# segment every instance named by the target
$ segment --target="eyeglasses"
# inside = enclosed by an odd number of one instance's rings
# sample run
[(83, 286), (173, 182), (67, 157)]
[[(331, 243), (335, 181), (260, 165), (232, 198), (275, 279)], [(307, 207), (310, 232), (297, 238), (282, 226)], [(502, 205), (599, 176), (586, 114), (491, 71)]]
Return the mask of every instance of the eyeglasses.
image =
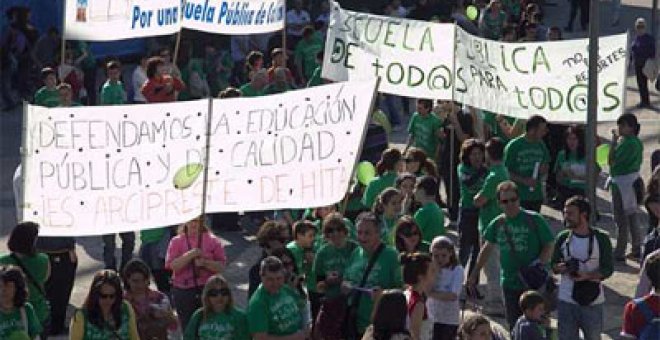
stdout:
[(226, 288), (221, 288), (219, 289), (212, 289), (208, 290), (207, 294), (209, 297), (226, 296), (230, 296), (230, 289)]
[(324, 234), (328, 235), (336, 232), (340, 232), (342, 230), (339, 228), (335, 228), (329, 227), (324, 230)]
[(107, 300), (113, 299), (115, 298), (115, 294), (114, 293), (112, 294), (107, 294), (99, 293), (100, 300), (101, 299), (109, 299)]
[(518, 197), (513, 197), (515, 198), (505, 199), (500, 199), (500, 203), (505, 204), (513, 203), (518, 201)]
[(407, 230), (403, 230), (399, 233), (403, 236), (406, 237), (419, 236), (420, 234), (420, 232), (416, 230), (408, 229)]

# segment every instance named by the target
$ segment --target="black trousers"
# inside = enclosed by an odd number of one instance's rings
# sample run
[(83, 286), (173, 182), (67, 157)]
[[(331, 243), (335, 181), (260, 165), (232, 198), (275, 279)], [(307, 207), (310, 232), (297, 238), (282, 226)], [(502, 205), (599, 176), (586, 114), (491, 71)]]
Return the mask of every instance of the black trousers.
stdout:
[(568, 28), (572, 30), (574, 20), (577, 15), (578, 7), (580, 12), (580, 22), (582, 30), (586, 30), (588, 25), (589, 19), (589, 0), (570, 0), (571, 4), (569, 17)]
[[(102, 236), (104, 246), (103, 253), (105, 268), (108, 269), (117, 270), (117, 263), (115, 255), (116, 243), (116, 234), (107, 234)], [(119, 236), (122, 242), (121, 252), (120, 273), (128, 261), (133, 257), (133, 253), (135, 246), (135, 232), (126, 232), (124, 233), (120, 233)]]
[(640, 96), (640, 104), (650, 105), (650, 100), (648, 86), (648, 78), (644, 75), (643, 71), (642, 71), (646, 60), (643, 62), (635, 62), (635, 70), (636, 78)]
[(45, 285), (46, 296), (50, 304), (51, 319), (50, 334), (59, 334), (63, 332), (65, 328), (66, 316), (67, 309), (74, 283), (75, 275), (77, 267), (77, 262), (72, 262), (68, 251), (60, 253), (48, 253), (51, 269), (51, 273), (49, 278)]

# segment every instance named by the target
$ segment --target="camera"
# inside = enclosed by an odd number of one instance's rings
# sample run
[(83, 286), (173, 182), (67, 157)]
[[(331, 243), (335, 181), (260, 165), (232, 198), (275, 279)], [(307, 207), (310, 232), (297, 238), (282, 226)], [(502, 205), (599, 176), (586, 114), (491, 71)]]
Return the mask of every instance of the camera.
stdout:
[(565, 263), (567, 271), (568, 274), (572, 276), (576, 276), (579, 270), (579, 266), (580, 262), (577, 258), (571, 258), (564, 262)]

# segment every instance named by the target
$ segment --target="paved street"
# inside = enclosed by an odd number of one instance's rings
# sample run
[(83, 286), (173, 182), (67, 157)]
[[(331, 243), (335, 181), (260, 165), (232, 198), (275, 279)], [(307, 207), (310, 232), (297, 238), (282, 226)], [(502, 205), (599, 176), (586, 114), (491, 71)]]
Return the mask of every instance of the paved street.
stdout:
[[(19, 162), (21, 115), (20, 108), (10, 112), (0, 112), (0, 253), (6, 252), (6, 235), (14, 224), (15, 219), (11, 180), (16, 166)], [(235, 286), (235, 302), (244, 307), (247, 288), (247, 269), (255, 262), (260, 252), (253, 242), (254, 228), (220, 234), (225, 243), (230, 262), (225, 274)], [(605, 318), (606, 340), (615, 337), (620, 329), (623, 306), (633, 294), (637, 281), (638, 263), (629, 261), (624, 264), (616, 264), (614, 276), (607, 281)], [(627, 108), (636, 114), (642, 126), (641, 136), (645, 149), (645, 163), (641, 171), (646, 181), (650, 175), (648, 161), (653, 150), (660, 148), (660, 94), (653, 89), (651, 101), (656, 110), (632, 110), (639, 100), (634, 74), (628, 77)], [(80, 261), (71, 303), (74, 306), (80, 306), (86, 295), (93, 273), (102, 267), (102, 243), (99, 237), (78, 238), (78, 255)], [(635, 18), (642, 16), (650, 23), (650, 0), (624, 0), (620, 25), (613, 28), (610, 24), (612, 16), (610, 1), (602, 1), (601, 28), (605, 35), (632, 29)], [(545, 24), (562, 27), (566, 25), (569, 1), (565, 0), (547, 0)], [(599, 207), (602, 217), (597, 224), (608, 231), (612, 236), (616, 235), (609, 206), (610, 194), (602, 189), (602, 180), (601, 187), (598, 191)], [(544, 207), (543, 213), (548, 217), (555, 231), (560, 229), (560, 215), (557, 211)], [(610, 137), (610, 131), (615, 125), (611, 123), (603, 123), (598, 126), (599, 136)], [(398, 133), (393, 136), (393, 142), (400, 144), (405, 142), (405, 134)], [(586, 37), (587, 32), (575, 32), (571, 34), (566, 34), (565, 38)]]

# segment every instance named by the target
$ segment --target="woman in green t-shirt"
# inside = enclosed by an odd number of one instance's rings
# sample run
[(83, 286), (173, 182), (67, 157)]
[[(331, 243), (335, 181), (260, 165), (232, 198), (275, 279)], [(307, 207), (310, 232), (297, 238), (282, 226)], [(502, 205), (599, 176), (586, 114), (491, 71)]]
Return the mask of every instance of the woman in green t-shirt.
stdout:
[(184, 340), (246, 340), (250, 338), (247, 326), (247, 321), (245, 312), (235, 307), (233, 301), (231, 290), (227, 281), (222, 275), (216, 274), (207, 281), (203, 289), (202, 296), (202, 307), (195, 311), (190, 320), (185, 330), (184, 336)]
[(625, 261), (625, 252), (628, 241), (628, 233), (630, 233), (632, 248), (629, 257), (639, 259), (641, 252), (640, 248), (642, 235), (637, 215), (638, 207), (642, 200), (643, 182), (639, 174), (643, 155), (643, 145), (638, 136), (641, 128), (634, 114), (627, 113), (620, 116), (617, 121), (617, 130), (612, 131), (612, 138), (608, 162), (610, 168), (613, 212), (618, 231), (617, 240), (614, 255), (616, 261)]
[(418, 177), (420, 177), (424, 175), (428, 175), (433, 177), (438, 178), (438, 172), (437, 167), (432, 159), (428, 158), (427, 154), (421, 149), (414, 147), (410, 147), (406, 152), (404, 158), (406, 171), (411, 173)]
[(36, 242), (38, 235), (39, 225), (33, 222), (21, 222), (14, 228), (10, 234), (7, 244), (10, 254), (5, 255), (0, 257), (0, 264), (5, 265), (16, 265), (23, 271), (29, 292), (30, 292), (28, 301), (32, 306), (40, 323), (45, 327), (49, 318), (50, 312), (47, 299), (45, 293), (44, 286), (50, 275), (50, 265), (48, 256), (44, 253), (36, 252)]
[(28, 288), (23, 274), (20, 268), (16, 266), (5, 266), (0, 269), (0, 339), (35, 339), (42, 331), (42, 327), (31, 304), (27, 302), (28, 292)]
[(401, 253), (409, 253), (420, 252), (429, 253), (429, 243), (422, 240), (421, 231), (419, 227), (415, 222), (413, 218), (407, 215), (404, 215), (398, 220), (394, 230), (394, 240), (395, 248)]
[(71, 320), (70, 333), (70, 340), (76, 340), (110, 339), (135, 340), (139, 339), (135, 314), (131, 305), (123, 299), (123, 291), (119, 275), (114, 270), (100, 270), (94, 275), (89, 292), (81, 309), (75, 312), (74, 316)]
[(567, 128), (565, 134), (565, 146), (557, 155), (555, 166), (555, 170), (558, 195), (558, 206), (563, 207), (566, 200), (571, 197), (577, 195), (584, 196), (585, 192), (586, 178), (586, 160), (585, 155), (584, 132), (580, 127), (573, 125)]
[(488, 169), (485, 165), (485, 144), (479, 140), (475, 139), (467, 139), (462, 145), (459, 158), (461, 162), (458, 166), (458, 176), (460, 189), (460, 200), (458, 221), (459, 239), (459, 258), (461, 265), (465, 267), (470, 261), (470, 268), (474, 267), (480, 248), (480, 236), (478, 228), (479, 220), (479, 210), (474, 203), (474, 198), (482, 188), (486, 177), (488, 173)]
[(380, 229), (381, 241), (387, 245), (393, 246), (393, 233), (395, 224), (400, 215), (402, 200), (402, 196), (399, 190), (394, 188), (387, 188), (379, 195), (373, 208), (373, 211), (379, 219), (381, 224)]
[(395, 187), (401, 192), (402, 198), (401, 215), (412, 215), (422, 206), (415, 199), (414, 190), (417, 178), (414, 174), (406, 172), (399, 174), (395, 183)]

